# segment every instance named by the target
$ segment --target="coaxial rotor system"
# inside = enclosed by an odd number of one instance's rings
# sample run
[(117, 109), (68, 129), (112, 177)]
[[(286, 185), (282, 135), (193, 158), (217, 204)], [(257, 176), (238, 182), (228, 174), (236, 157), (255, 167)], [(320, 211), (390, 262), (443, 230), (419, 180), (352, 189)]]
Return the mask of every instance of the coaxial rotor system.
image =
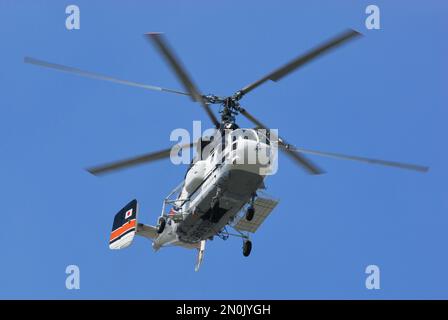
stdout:
[[(188, 96), (194, 101), (198, 103), (205, 112), (212, 123), (218, 129), (224, 129), (235, 123), (235, 117), (241, 114), (258, 128), (266, 129), (270, 128), (241, 106), (240, 102), (245, 95), (251, 92), (267, 81), (277, 82), (306, 64), (348, 42), (362, 36), (359, 32), (349, 29), (305, 53), (298, 56), (289, 62), (267, 74), (263, 77), (247, 85), (230, 96), (223, 97), (212, 94), (202, 94), (191, 78), (182, 64), (161, 33), (148, 33), (144, 36), (153, 44), (178, 78), (183, 87), (183, 91), (124, 80), (113, 77), (32, 58), (25, 57), (24, 62), (43, 67), (87, 77), (150, 90)], [(320, 174), (324, 172), (304, 155), (307, 154), (355, 161), (423, 172), (428, 171), (429, 167), (417, 165), (348, 155), (336, 153), (317, 151), (293, 146), (280, 136), (278, 140), (279, 149), (283, 152), (310, 174)], [(149, 162), (169, 157), (172, 148), (163, 150), (87, 169), (93, 174), (98, 175)], [(211, 105), (221, 105), (220, 112), (221, 118), (220, 121), (212, 110)], [(193, 144), (177, 145), (178, 150), (193, 147)]]

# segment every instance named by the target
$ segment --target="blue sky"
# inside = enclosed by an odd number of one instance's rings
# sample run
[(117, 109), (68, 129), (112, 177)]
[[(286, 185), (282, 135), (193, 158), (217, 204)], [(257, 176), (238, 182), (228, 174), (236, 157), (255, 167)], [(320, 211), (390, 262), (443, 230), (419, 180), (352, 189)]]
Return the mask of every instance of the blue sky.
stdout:
[[(447, 4), (439, 1), (133, 1), (57, 1), (4, 1), (0, 3), (1, 66), (0, 187), (2, 214), (0, 281), (0, 298), (46, 298), (73, 299), (86, 298), (203, 299), (226, 298), (305, 299), (448, 298), (448, 257), (446, 247), (448, 240), (447, 103)], [(240, 239), (209, 241), (201, 272), (194, 273), (195, 252), (173, 247), (153, 254), (148, 240), (140, 238), (127, 250), (113, 252), (108, 249), (108, 238), (114, 214), (131, 199), (139, 199), (141, 222), (154, 224), (164, 197), (183, 177), (185, 168), (163, 161), (99, 178), (90, 175), (82, 168), (169, 146), (169, 133), (176, 128), (192, 129), (192, 120), (207, 120), (199, 107), (184, 97), (142, 90), (46, 70), (22, 63), (25, 55), (136, 81), (180, 89), (181, 85), (142, 34), (151, 31), (164, 31), (203, 93), (230, 94), (345, 28), (355, 28), (366, 36), (345, 46), (276, 83), (267, 83), (246, 97), (243, 105), (297, 146), (430, 165), (431, 171), (423, 174), (330, 159), (312, 157), (328, 174), (310, 177), (286, 158), (280, 158), (278, 174), (267, 179), (268, 192), (282, 201), (253, 239), (254, 247), (249, 259), (242, 256)], [(65, 6), (74, 3), (81, 9), (81, 30), (65, 30)], [(381, 30), (366, 30), (364, 9), (371, 3), (381, 8)], [(381, 290), (372, 291), (365, 288), (365, 268), (372, 263), (381, 269)], [(65, 289), (65, 268), (72, 263), (81, 268), (81, 290)], [(250, 125), (242, 118), (239, 125)]]

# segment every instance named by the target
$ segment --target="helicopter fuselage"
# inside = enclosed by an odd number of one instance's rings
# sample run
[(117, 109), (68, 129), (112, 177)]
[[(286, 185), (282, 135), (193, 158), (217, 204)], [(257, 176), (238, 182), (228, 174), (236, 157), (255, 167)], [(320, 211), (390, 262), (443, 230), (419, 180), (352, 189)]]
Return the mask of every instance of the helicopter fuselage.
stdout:
[(198, 243), (203, 240), (210, 239), (219, 234), (222, 229), (233, 220), (246, 204), (250, 202), (256, 195), (257, 190), (264, 186), (263, 182), (265, 177), (272, 172), (272, 167), (274, 155), (268, 141), (261, 141), (256, 131), (251, 129), (246, 129), (232, 134), (226, 148), (221, 148), (221, 144), (215, 144), (208, 155), (202, 160), (196, 161), (187, 172), (184, 183), (170, 211), (161, 215), (166, 217), (166, 226), (161, 234), (153, 241), (153, 247), (157, 249), (166, 244), (186, 245)]

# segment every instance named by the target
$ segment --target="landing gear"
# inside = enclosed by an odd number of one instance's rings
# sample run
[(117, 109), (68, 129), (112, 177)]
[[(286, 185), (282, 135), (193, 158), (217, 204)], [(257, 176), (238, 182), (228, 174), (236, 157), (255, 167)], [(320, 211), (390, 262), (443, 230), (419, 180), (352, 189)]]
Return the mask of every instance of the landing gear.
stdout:
[(247, 221), (251, 221), (253, 219), (255, 212), (254, 203), (256, 196), (256, 194), (253, 194), (249, 203), (249, 206), (246, 211), (245, 218)]
[(253, 218), (255, 213), (255, 209), (252, 205), (247, 208), (245, 218), (247, 221), (251, 221)]
[(250, 255), (252, 249), (252, 245), (251, 241), (246, 239), (246, 240), (243, 241), (243, 254), (246, 258), (247, 257)]
[(164, 231), (166, 225), (166, 221), (165, 218), (161, 217), (159, 220), (157, 227), (157, 233), (160, 234)]

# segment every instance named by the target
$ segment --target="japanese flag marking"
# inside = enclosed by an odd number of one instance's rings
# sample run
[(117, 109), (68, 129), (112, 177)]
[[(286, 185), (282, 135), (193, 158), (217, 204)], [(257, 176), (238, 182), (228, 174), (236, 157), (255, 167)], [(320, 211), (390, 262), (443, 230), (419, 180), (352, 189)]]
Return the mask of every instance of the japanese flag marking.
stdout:
[(125, 219), (127, 219), (132, 216), (133, 210), (134, 209), (128, 209), (130, 210), (126, 211), (125, 215)]

